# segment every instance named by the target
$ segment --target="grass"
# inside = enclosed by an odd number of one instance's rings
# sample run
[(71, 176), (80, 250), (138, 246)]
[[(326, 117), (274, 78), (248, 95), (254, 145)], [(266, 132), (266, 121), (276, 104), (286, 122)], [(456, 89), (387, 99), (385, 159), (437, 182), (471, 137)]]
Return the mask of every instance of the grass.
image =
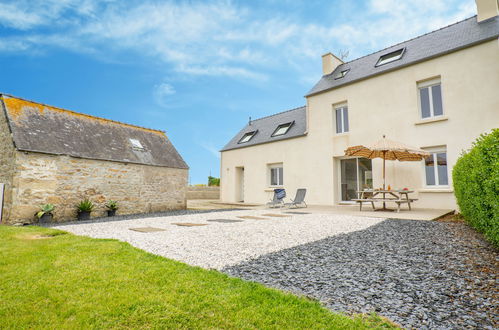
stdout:
[(116, 240), (86, 238), (50, 229), (35, 227), (14, 227), (0, 226), (0, 328), (263, 328), (342, 328), (346, 329), (381, 328), (392, 328), (393, 324), (373, 314), (349, 317), (329, 312), (317, 302), (230, 277), (216, 271), (209, 271), (153, 255)]

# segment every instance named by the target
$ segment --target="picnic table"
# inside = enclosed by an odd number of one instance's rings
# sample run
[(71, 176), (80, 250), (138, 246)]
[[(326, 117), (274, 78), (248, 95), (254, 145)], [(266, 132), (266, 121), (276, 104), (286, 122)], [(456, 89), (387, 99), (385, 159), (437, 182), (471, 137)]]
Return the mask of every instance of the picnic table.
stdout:
[[(385, 207), (387, 202), (392, 202), (397, 204), (397, 212), (400, 212), (400, 205), (406, 203), (408, 206), (409, 210), (411, 210), (411, 203), (417, 200), (409, 197), (409, 194), (415, 192), (412, 190), (379, 190), (367, 189), (365, 190), (357, 191), (359, 198), (352, 200), (358, 203), (362, 211), (362, 203), (370, 203), (375, 211), (394, 211)], [(383, 202), (383, 207), (377, 210), (374, 205), (375, 202)]]

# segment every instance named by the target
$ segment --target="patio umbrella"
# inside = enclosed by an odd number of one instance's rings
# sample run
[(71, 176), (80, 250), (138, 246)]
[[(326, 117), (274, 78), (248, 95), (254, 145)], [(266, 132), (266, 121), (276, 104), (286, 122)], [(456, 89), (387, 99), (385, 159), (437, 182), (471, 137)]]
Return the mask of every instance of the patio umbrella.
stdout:
[(345, 150), (345, 155), (361, 157), (370, 159), (377, 158), (383, 158), (383, 190), (385, 190), (385, 161), (388, 160), (411, 161), (419, 161), (431, 155), (430, 153), (418, 148), (409, 146), (386, 138), (384, 134), (382, 139), (369, 146), (356, 146), (350, 147)]

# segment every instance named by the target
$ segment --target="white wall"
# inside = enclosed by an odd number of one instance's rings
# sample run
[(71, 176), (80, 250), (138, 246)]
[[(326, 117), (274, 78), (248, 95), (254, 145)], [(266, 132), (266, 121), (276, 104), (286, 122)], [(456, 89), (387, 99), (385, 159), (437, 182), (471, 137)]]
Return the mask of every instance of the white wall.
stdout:
[[(221, 199), (230, 202), (234, 201), (235, 189), (234, 171), (236, 166), (245, 166), (245, 202), (263, 203), (272, 196), (268, 182), (267, 164), (282, 162), (284, 166), (284, 186), (290, 196), (299, 188), (307, 188), (307, 203), (312, 204), (336, 204), (339, 200), (338, 160), (342, 157), (346, 148), (355, 145), (366, 145), (376, 141), (386, 134), (387, 138), (418, 147), (447, 146), (449, 188), (431, 190), (424, 187), (424, 170), (422, 162), (402, 162), (387, 161), (386, 175), (388, 184), (394, 187), (408, 187), (416, 190), (415, 197), (420, 199), (415, 206), (438, 208), (456, 208), (452, 187), (452, 167), (463, 150), (470, 148), (472, 143), (479, 135), (499, 126), (499, 42), (495, 40), (483, 44), (329, 91), (308, 98), (308, 136), (222, 152), (221, 169)], [(418, 102), (417, 82), (440, 76), (445, 120), (421, 123)], [(348, 102), (350, 132), (342, 135), (335, 135), (335, 121), (333, 115), (333, 104)], [(381, 187), (381, 160), (373, 160), (374, 187)]]

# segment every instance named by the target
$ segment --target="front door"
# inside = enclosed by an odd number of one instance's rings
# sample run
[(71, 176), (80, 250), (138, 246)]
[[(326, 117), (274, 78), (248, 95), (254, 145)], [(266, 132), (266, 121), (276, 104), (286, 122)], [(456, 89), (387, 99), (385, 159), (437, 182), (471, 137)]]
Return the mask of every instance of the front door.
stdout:
[(244, 167), (236, 167), (236, 202), (244, 202)]
[(344, 159), (340, 160), (340, 168), (341, 172), (340, 176), (341, 180), (341, 186), (340, 190), (341, 194), (341, 201), (350, 201), (358, 196), (356, 191), (372, 188), (372, 163), (370, 159), (360, 158), (355, 158), (351, 159)]

